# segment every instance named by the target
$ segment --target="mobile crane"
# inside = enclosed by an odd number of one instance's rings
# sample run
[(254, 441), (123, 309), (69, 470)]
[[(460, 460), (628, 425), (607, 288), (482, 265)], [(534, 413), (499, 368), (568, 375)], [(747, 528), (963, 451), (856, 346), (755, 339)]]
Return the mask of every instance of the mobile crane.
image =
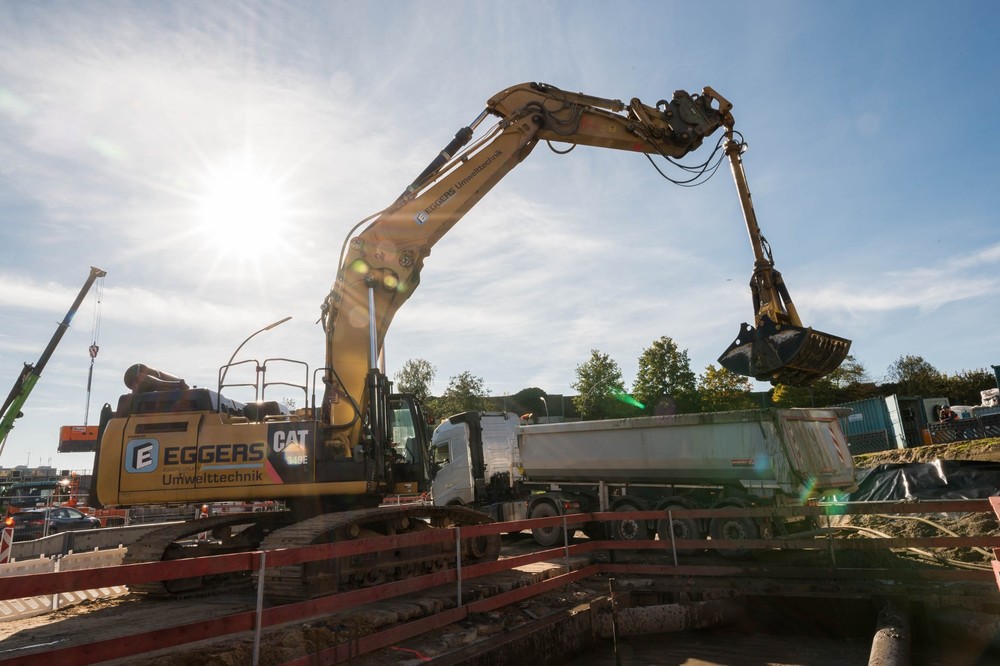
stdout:
[[(357, 223), (343, 243), (336, 279), (320, 310), (326, 345), (322, 401), (316, 405), (314, 380), (311, 406), (292, 411), (266, 399), (240, 404), (221, 395), (227, 366), (221, 367), (218, 391), (190, 387), (181, 379), (139, 364), (126, 371), (127, 394), (102, 410), (92, 503), (123, 505), (177, 502), (283, 500), (291, 510), (271, 515), (213, 517), (163, 528), (129, 548), (128, 561), (136, 562), (258, 548), (278, 548), (490, 521), (485, 515), (463, 507), (379, 506), (384, 497), (401, 489), (428, 491), (431, 475), (424, 418), (413, 397), (391, 393), (391, 384), (379, 368), (385, 335), (395, 314), (419, 285), (421, 269), (433, 246), (541, 141), (585, 145), (677, 158), (690, 154), (721, 126), (757, 258), (754, 283), (757, 328), (747, 325), (724, 356), (723, 364), (762, 379), (807, 383), (837, 367), (848, 351), (849, 341), (801, 327), (753, 218), (730, 103), (709, 87), (694, 95), (681, 91), (653, 106), (568, 92), (547, 84), (525, 83), (501, 90), (388, 207)], [(267, 571), (266, 594), (278, 599), (297, 599), (441, 568), (457, 558), (452, 546), (383, 552), (376, 560), (350, 559)], [(499, 554), (499, 538), (464, 541), (462, 562), (493, 559)], [(148, 586), (145, 592), (179, 594), (214, 582), (199, 579)], [(491, 115), (500, 119), (473, 142), (475, 131)], [(210, 530), (213, 538), (192, 544), (189, 537)]]
[(73, 318), (95, 282), (106, 276), (106, 271), (92, 266), (83, 286), (44, 350), (35, 364), (26, 363), (7, 397), (0, 408), (0, 454), (10, 432), (14, 427), (14, 421), (22, 415), (21, 409), (40, 378), (42, 372), (68, 328)]

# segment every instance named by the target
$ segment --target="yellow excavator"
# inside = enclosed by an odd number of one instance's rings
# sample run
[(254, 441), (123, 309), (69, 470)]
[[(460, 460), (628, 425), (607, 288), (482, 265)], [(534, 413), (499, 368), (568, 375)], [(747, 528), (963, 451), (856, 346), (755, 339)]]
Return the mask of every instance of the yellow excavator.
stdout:
[[(301, 388), (309, 406), (294, 410), (265, 399), (265, 374), (272, 359), (257, 365), (256, 401), (241, 403), (223, 396), (229, 364), (220, 368), (217, 390), (190, 387), (183, 379), (138, 364), (124, 375), (129, 392), (102, 410), (92, 504), (119, 505), (281, 500), (288, 512), (217, 516), (164, 527), (129, 547), (128, 561), (133, 562), (365, 538), (489, 521), (485, 515), (461, 507), (385, 506), (382, 500), (395, 493), (428, 491), (431, 476), (424, 416), (411, 396), (396, 394), (379, 366), (385, 335), (396, 312), (417, 288), (424, 263), (432, 248), (483, 196), (530, 153), (540, 141), (631, 151), (673, 160), (688, 155), (718, 129), (725, 128), (724, 151), (732, 165), (757, 261), (752, 282), (757, 326), (746, 325), (720, 361), (731, 370), (768, 381), (807, 384), (837, 367), (847, 353), (850, 341), (802, 327), (754, 218), (729, 102), (709, 87), (697, 95), (679, 91), (652, 106), (567, 92), (547, 84), (525, 83), (496, 93), (469, 126), (463, 128), (391, 205), (356, 224), (345, 240), (335, 281), (322, 306), (321, 319), (326, 338), (326, 366), (316, 370), (324, 389), (318, 405), (305, 363)], [(265, 591), (274, 599), (297, 599), (439, 569), (457, 559), (452, 545), (386, 551), (374, 559), (352, 558), (269, 571)], [(144, 586), (141, 591), (166, 595), (187, 593), (230, 581), (191, 579)], [(468, 539), (461, 545), (463, 563), (497, 558), (500, 539)], [(498, 119), (475, 140), (476, 130), (491, 116)], [(210, 539), (192, 537), (210, 532)]]

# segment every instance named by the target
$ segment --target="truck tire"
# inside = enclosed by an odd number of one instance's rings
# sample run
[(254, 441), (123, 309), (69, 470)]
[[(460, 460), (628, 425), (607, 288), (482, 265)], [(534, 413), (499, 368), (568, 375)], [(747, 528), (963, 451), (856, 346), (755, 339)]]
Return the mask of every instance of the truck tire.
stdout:
[[(648, 528), (645, 520), (626, 519), (612, 522), (612, 539), (624, 541), (640, 541), (649, 539)], [(627, 512), (644, 510), (633, 503), (629, 502), (623, 502), (613, 509), (617, 512)]]
[[(656, 526), (657, 534), (660, 540), (669, 543), (671, 542), (671, 532), (674, 539), (700, 539), (705, 538), (699, 520), (692, 518), (681, 518), (671, 516), (671, 520), (664, 518), (657, 521)], [(663, 511), (682, 510), (692, 508), (680, 503), (671, 503), (659, 508)], [(686, 549), (678, 548), (677, 553), (693, 553), (699, 549)]]
[[(751, 518), (741, 517), (743, 518), (733, 517), (729, 518), (714, 518), (710, 521), (709, 532), (712, 539), (719, 540), (759, 539), (760, 535), (757, 525)], [(735, 548), (733, 549), (716, 549), (716, 553), (721, 556), (732, 559), (740, 559), (748, 557), (751, 551), (745, 548)]]
[[(532, 529), (532, 534), (535, 541), (542, 547), (546, 548), (565, 543), (565, 532), (561, 525), (552, 527), (536, 528)], [(559, 515), (555, 507), (546, 502), (542, 502), (531, 509), (530, 518), (545, 518), (557, 516)]]

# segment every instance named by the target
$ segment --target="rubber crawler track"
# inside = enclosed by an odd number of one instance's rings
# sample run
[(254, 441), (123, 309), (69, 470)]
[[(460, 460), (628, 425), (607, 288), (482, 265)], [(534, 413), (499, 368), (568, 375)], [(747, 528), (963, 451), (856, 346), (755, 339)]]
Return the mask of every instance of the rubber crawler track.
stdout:
[[(405, 533), (433, 528), (471, 525), (492, 522), (487, 515), (462, 507), (405, 506), (364, 509), (325, 514), (291, 524), (291, 514), (286, 512), (232, 514), (166, 525), (149, 533), (128, 548), (124, 563), (128, 564), (258, 550), (284, 549), (343, 540)], [(344, 590), (386, 582), (455, 566), (454, 543), (445, 542), (437, 545), (390, 551), (368, 557), (355, 557), (266, 569), (265, 592), (269, 599), (277, 601), (296, 601)], [(230, 575), (130, 584), (129, 591), (157, 597), (180, 597), (205, 596), (250, 584), (256, 576), (256, 571)], [(463, 539), (462, 558), (465, 563), (496, 560), (500, 551), (500, 536)], [(198, 542), (197, 535), (208, 532), (210, 539)]]
[[(124, 560), (124, 564), (141, 563), (255, 550), (265, 532), (287, 524), (292, 519), (287, 512), (231, 514), (165, 525), (144, 535), (138, 542), (129, 545)], [(204, 596), (217, 592), (247, 585), (251, 582), (250, 573), (204, 578), (129, 584), (129, 591), (157, 597), (177, 597)], [(198, 542), (196, 537), (204, 532), (214, 535), (227, 535), (233, 526), (251, 526), (237, 533), (236, 538), (223, 539), (221, 544), (214, 541)]]
[[(455, 566), (455, 545), (451, 541), (429, 546), (417, 547), (300, 565), (267, 568), (265, 576), (265, 595), (271, 600), (291, 602), (404, 578)], [(266, 538), (261, 546), (263, 550), (298, 547), (344, 540), (407, 533), (440, 527), (462, 526), (493, 522), (487, 515), (462, 507), (404, 506), (400, 507), (381, 507), (321, 515), (275, 531)], [(465, 563), (497, 560), (501, 544), (499, 535), (463, 540), (462, 557)]]

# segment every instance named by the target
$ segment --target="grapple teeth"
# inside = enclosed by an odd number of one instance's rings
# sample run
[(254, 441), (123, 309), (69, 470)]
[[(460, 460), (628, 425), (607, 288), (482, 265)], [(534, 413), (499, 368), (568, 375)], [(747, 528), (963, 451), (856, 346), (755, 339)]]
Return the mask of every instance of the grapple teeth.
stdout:
[(793, 386), (806, 386), (829, 374), (839, 366), (849, 352), (851, 341), (809, 328), (776, 324), (766, 317), (757, 329), (744, 322), (736, 339), (718, 359), (719, 363), (730, 371), (762, 381)]

